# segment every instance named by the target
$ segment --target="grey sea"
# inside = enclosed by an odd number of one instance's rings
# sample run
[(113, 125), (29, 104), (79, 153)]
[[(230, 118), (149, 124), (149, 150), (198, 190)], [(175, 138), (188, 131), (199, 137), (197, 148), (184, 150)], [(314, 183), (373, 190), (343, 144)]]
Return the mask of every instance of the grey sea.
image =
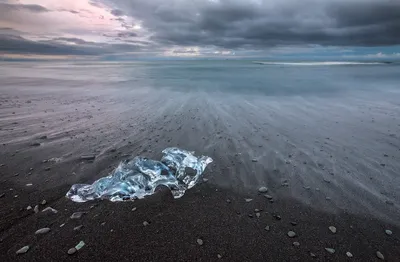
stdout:
[[(351, 213), (367, 214), (399, 225), (400, 214), (400, 65), (380, 63), (277, 63), (245, 61), (152, 61), (148, 62), (17, 62), (0, 64), (0, 137), (2, 161), (17, 165), (35, 165), (30, 157), (18, 157), (21, 153), (40, 154), (42, 159), (51, 159), (58, 164), (69, 164), (83, 154), (94, 154), (99, 162), (111, 150), (119, 152), (111, 161), (115, 165), (127, 155), (142, 155), (159, 160), (163, 148), (174, 146), (212, 157), (214, 161), (207, 169), (206, 175), (210, 183), (241, 193), (253, 192), (262, 186), (267, 186), (271, 195), (283, 198), (294, 198), (309, 206), (329, 212), (344, 210)], [(86, 171), (85, 166), (76, 164), (71, 167), (74, 176), (59, 176), (52, 174), (45, 183), (41, 174), (33, 174), (27, 179), (18, 178), (15, 183), (40, 185), (41, 190), (48, 190), (78, 182), (91, 183), (111, 170), (104, 164), (98, 164), (95, 173)], [(20, 145), (29, 145), (44, 135), (48, 139), (39, 146), (20, 150)], [(15, 150), (21, 151), (15, 156)]]

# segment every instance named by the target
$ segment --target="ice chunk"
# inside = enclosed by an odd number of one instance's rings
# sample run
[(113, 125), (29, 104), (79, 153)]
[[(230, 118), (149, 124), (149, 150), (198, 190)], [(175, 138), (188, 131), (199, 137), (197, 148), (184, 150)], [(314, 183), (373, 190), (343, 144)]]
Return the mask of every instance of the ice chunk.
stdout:
[[(158, 185), (164, 185), (169, 187), (174, 197), (177, 198), (183, 196), (186, 190), (192, 188), (197, 182), (207, 165), (213, 161), (210, 157), (204, 156), (197, 158), (193, 152), (188, 151), (177, 148), (167, 148), (161, 152), (164, 154), (161, 161), (157, 161), (142, 157), (136, 157), (132, 159), (123, 161), (119, 165), (110, 175), (99, 179), (90, 185), (86, 184), (74, 184), (65, 196), (76, 202), (84, 202), (100, 198), (115, 201), (120, 201), (144, 197), (153, 194)], [(187, 172), (186, 168), (194, 169), (195, 174)]]

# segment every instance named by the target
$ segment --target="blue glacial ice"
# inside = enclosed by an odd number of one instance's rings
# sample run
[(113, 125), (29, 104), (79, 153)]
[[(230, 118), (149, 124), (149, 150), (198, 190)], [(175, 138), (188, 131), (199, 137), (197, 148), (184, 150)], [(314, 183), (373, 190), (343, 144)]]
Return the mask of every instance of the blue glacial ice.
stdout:
[[(163, 156), (161, 161), (157, 161), (139, 156), (129, 160), (122, 161), (116, 169), (108, 176), (98, 179), (92, 184), (77, 184), (73, 185), (66, 195), (70, 199), (76, 202), (84, 202), (96, 199), (108, 199), (111, 201), (120, 201), (145, 197), (154, 193), (157, 186), (164, 185), (170, 188), (174, 198), (179, 198), (183, 196), (186, 190), (195, 186), (207, 165), (213, 161), (212, 158), (206, 156), (196, 157), (193, 152), (188, 151), (173, 147), (162, 150)], [(194, 169), (195, 173), (187, 172), (186, 168)]]

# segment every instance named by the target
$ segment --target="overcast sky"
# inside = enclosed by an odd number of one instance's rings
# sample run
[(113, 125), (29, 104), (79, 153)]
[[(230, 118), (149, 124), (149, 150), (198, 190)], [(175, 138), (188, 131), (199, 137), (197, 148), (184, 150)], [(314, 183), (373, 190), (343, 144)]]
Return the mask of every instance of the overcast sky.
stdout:
[(0, 0), (0, 57), (19, 58), (31, 57), (46, 58), (119, 59), (184, 57), (189, 58), (207, 57), (224, 58), (259, 57), (266, 58), (313, 58), (336, 59), (378, 58), (387, 59), (400, 58), (400, 0), (157, 0)]

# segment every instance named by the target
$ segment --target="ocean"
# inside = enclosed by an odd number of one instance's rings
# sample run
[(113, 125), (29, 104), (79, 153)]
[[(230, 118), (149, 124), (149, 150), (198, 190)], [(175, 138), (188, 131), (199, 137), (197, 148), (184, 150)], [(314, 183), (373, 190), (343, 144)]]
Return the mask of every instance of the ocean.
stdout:
[[(389, 214), (400, 206), (400, 64), (370, 63), (306, 63), (235, 61), (157, 61), (135, 62), (13, 62), (0, 64), (0, 142), (18, 146), (43, 135), (51, 137), (49, 156), (66, 163), (84, 153), (94, 153), (100, 157), (113, 147), (131, 155), (144, 155), (158, 160), (164, 147), (176, 146), (212, 157), (214, 161), (206, 170), (210, 183), (244, 193), (252, 191), (265, 184), (273, 194), (282, 197), (293, 197), (308, 205), (333, 212), (337, 209), (370, 214), (389, 220), (394, 220)], [(83, 173), (78, 179), (89, 183), (105, 174), (105, 170), (95, 174)], [(45, 186), (51, 188), (74, 180), (69, 178), (65, 180), (55, 180)], [(116, 164), (124, 158), (119, 156), (111, 160)], [(2, 154), (9, 153), (12, 147), (5, 150)]]

